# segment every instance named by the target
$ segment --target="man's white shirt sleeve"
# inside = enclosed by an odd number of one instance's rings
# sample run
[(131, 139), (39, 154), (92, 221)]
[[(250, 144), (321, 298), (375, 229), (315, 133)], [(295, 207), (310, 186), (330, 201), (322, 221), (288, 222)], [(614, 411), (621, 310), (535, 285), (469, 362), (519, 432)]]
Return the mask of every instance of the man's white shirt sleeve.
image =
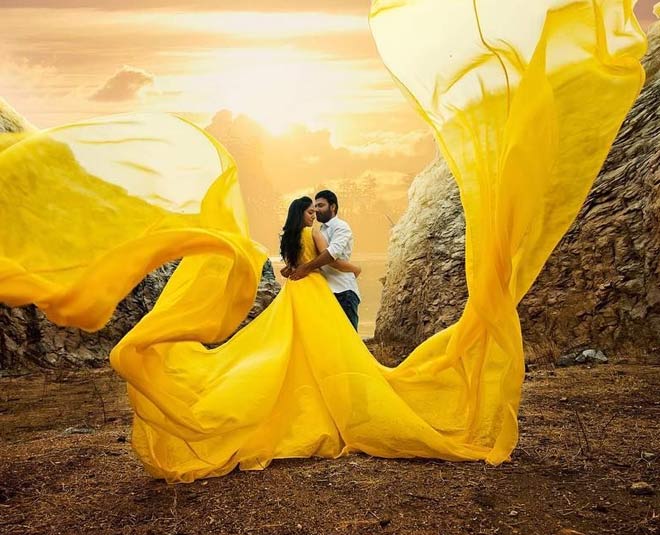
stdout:
[(349, 247), (349, 245), (352, 235), (350, 228), (343, 220), (341, 223), (338, 222), (333, 230), (332, 236), (329, 244), (327, 250), (333, 259), (346, 259), (346, 252)]
[[(321, 226), (321, 233), (324, 235), (328, 242), (327, 250), (333, 259), (350, 260), (353, 247), (353, 236), (349, 225), (345, 221), (335, 218)], [(328, 265), (324, 265), (321, 269), (333, 293), (337, 294), (348, 290), (353, 291), (359, 298), (360, 294), (355, 275), (350, 272), (342, 272)]]

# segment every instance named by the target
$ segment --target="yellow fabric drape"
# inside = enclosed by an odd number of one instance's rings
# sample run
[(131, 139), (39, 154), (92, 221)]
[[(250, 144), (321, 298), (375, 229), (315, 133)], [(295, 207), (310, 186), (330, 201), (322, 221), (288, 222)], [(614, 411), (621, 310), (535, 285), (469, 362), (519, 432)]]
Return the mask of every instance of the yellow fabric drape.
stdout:
[(405, 389), (421, 375), (445, 378), (445, 387), (434, 400), (456, 402), (444, 392), (464, 392), (463, 411), (455, 422), (464, 432), (463, 439), (493, 446), (486, 459), (495, 464), (506, 459), (517, 442), (517, 414), (524, 369), (521, 332), (516, 307), (578, 212), (624, 118), (643, 85), (644, 74), (639, 62), (647, 42), (634, 16), (631, 1), (550, 1), (376, 0), (372, 3), (371, 26), (382, 59), (418, 111), (432, 127), (443, 155), (458, 183), (466, 222), (466, 275), (469, 298), (459, 322), (425, 341), (388, 377), (397, 388)]
[[(522, 341), (516, 306), (577, 213), (621, 123), (641, 87), (644, 75), (639, 62), (646, 43), (628, 0), (551, 1), (377, 0), (372, 4), (371, 27), (382, 57), (406, 94), (433, 129), (460, 188), (466, 220), (466, 266), (469, 300), (459, 322), (422, 343), (400, 366), (391, 369), (377, 364), (350, 326), (319, 273), (286, 285), (271, 307), (221, 347), (209, 351), (200, 343), (225, 339), (245, 316), (254, 296), (265, 254), (249, 237), (233, 160), (219, 144), (185, 120), (167, 115), (118, 116), (75, 124), (0, 144), (0, 300), (14, 306), (35, 302), (54, 322), (94, 330), (106, 323), (118, 301), (150, 270), (169, 259), (185, 256), (152, 311), (112, 350), (111, 364), (127, 381), (135, 414), (133, 447), (151, 474), (176, 482), (225, 473), (238, 465), (245, 469), (261, 469), (276, 457), (337, 456), (356, 450), (387, 457), (433, 457), (455, 460), (483, 459), (498, 464), (507, 458), (517, 442), (517, 412), (523, 375)], [(312, 254), (311, 235), (304, 233), (305, 254)]]
[[(37, 134), (0, 136), (9, 141), (0, 155), (0, 300), (14, 307), (35, 302), (53, 322), (96, 331), (108, 321), (117, 303), (149, 272), (166, 261), (189, 255), (181, 264), (160, 301), (183, 301), (176, 313), (179, 321), (171, 332), (161, 331), (158, 337), (212, 341), (229, 335), (251, 308), (266, 253), (250, 239), (234, 163), (228, 152), (204, 131), (178, 117), (161, 114), (134, 114), (113, 116), (51, 129)], [(198, 316), (190, 326), (183, 320), (187, 313), (185, 299), (195, 299), (195, 309), (206, 308), (210, 317)], [(218, 283), (209, 288), (197, 288), (204, 277), (217, 277)], [(222, 282), (238, 278), (245, 282), (223, 287)], [(202, 253), (215, 253), (212, 263)]]

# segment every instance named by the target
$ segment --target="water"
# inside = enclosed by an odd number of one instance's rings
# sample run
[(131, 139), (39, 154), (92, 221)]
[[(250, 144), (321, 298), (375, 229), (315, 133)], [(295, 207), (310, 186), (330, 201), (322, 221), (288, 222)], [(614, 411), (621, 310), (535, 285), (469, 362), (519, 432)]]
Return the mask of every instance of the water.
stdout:
[[(374, 333), (376, 316), (380, 305), (382, 290), (382, 284), (381, 279), (385, 276), (387, 257), (385, 253), (371, 253), (367, 254), (355, 254), (351, 260), (362, 267), (362, 272), (358, 280), (358, 284), (362, 298), (359, 309), (359, 321), (358, 332), (363, 338), (372, 337)], [(284, 283), (279, 271), (283, 266), (283, 263), (279, 259), (279, 257), (270, 257), (278, 282)]]

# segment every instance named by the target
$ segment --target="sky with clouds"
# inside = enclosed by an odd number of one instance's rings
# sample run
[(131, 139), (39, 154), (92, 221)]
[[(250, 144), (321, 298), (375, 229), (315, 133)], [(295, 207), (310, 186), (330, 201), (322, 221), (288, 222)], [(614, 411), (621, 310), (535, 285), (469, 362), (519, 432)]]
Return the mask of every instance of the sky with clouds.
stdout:
[[(0, 0), (3, 39), (0, 43), (0, 95), (38, 127), (48, 127), (98, 115), (129, 111), (169, 111), (183, 113), (238, 146), (240, 138), (260, 140), (259, 163), (249, 161), (251, 150), (244, 150), (238, 164), (254, 170), (252, 180), (268, 180), (266, 187), (284, 198), (321, 183), (332, 184), (347, 178), (375, 177), (383, 183), (383, 200), (397, 205), (389, 210), (395, 219), (405, 207), (405, 191), (411, 177), (425, 167), (437, 154), (428, 129), (407, 104), (380, 61), (368, 27), (369, 0), (133, 0)], [(641, 0), (635, 8), (644, 26), (650, 24), (653, 0)], [(220, 133), (220, 125), (232, 134)]]
[[(129, 2), (88, 2), (81, 0), (3, 0), (0, 10), (6, 37), (0, 47), (0, 87), (3, 97), (39, 126), (51, 126), (83, 117), (129, 109), (186, 111), (210, 118), (220, 108), (248, 114), (274, 133), (282, 133), (291, 123), (303, 123), (312, 128), (331, 128), (336, 136), (357, 133), (352, 114), (406, 112), (408, 108), (381, 63), (368, 30), (368, 2), (305, 2), (305, 10), (287, 11), (296, 7), (293, 2), (219, 2), (215, 1), (179, 2), (164, 0), (141, 2), (138, 9)], [(407, 116), (415, 127), (421, 127), (411, 111)]]
[[(45, 127), (95, 115), (135, 109), (189, 112), (204, 122), (222, 108), (249, 115), (274, 134), (281, 134), (293, 123), (302, 123), (312, 129), (329, 129), (336, 144), (351, 145), (367, 144), (384, 132), (401, 133), (425, 128), (409, 108), (382, 65), (369, 32), (367, 17), (369, 0), (140, 0), (1, 0), (0, 9), (4, 38), (0, 44), (0, 94), (37, 125)], [(652, 0), (640, 0), (635, 10), (645, 26), (652, 20)]]

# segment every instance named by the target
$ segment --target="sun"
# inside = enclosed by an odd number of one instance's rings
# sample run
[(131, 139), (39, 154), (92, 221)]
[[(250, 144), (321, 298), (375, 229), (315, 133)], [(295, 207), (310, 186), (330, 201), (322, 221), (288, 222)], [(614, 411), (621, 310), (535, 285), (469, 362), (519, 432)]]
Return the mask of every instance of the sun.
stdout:
[(210, 83), (214, 89), (208, 96), (208, 110), (229, 109), (235, 113), (248, 115), (257, 121), (272, 134), (280, 135), (296, 124), (302, 124), (312, 128), (318, 127), (326, 116), (335, 114), (340, 110), (341, 100), (338, 91), (345, 73), (338, 72), (336, 68), (311, 54), (296, 50), (280, 49), (240, 49), (222, 55), (213, 71), (219, 73)]
[(268, 53), (263, 53), (256, 61), (248, 63), (236, 76), (236, 85), (230, 93), (231, 106), (237, 111), (250, 115), (273, 134), (281, 134), (293, 124), (315, 120), (317, 110), (310, 104), (312, 100), (309, 91), (313, 90), (310, 81), (312, 66), (307, 62)]

